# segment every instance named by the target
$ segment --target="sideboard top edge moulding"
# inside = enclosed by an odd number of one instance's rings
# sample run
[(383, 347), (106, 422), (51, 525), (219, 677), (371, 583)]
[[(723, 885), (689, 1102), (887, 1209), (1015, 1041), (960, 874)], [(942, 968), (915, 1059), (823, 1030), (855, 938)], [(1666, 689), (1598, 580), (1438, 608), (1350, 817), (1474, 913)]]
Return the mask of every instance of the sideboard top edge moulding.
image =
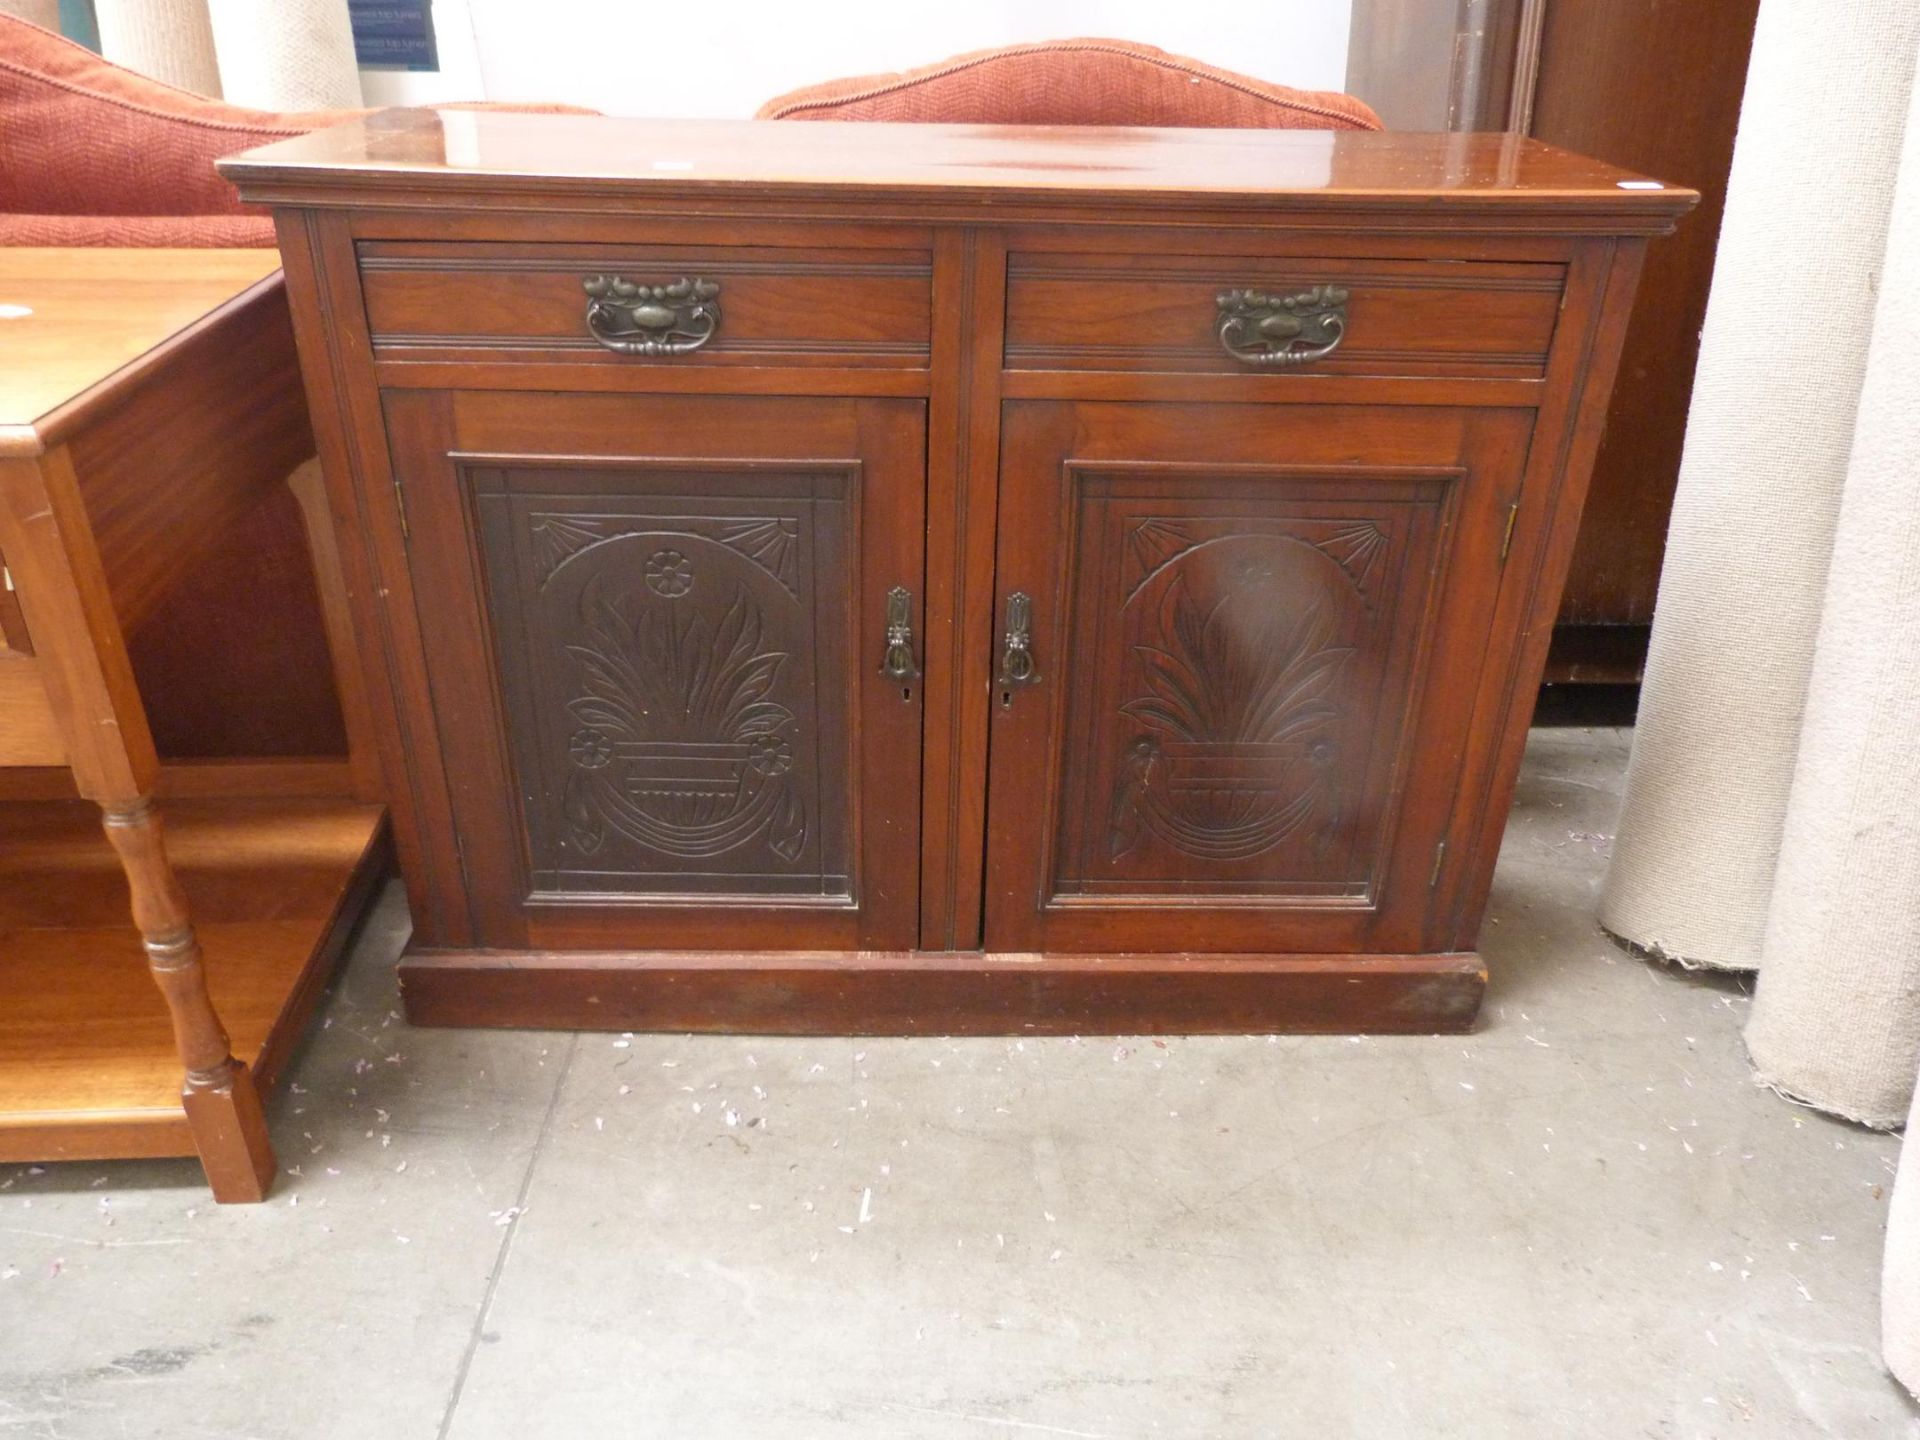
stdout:
[[(250, 199), (326, 205), (366, 203), (338, 193), (343, 171), (368, 188), (400, 190), (428, 175), (442, 196), (456, 176), (471, 177), (476, 192), (586, 194), (599, 187), (666, 200), (699, 197), (715, 187), (757, 186), (770, 198), (807, 199), (829, 188), (843, 201), (852, 188), (877, 201), (975, 200), (1085, 205), (1103, 199), (1158, 208), (1258, 209), (1283, 200), (1288, 211), (1401, 209), (1414, 202), (1445, 209), (1522, 213), (1546, 207), (1569, 229), (1604, 215), (1613, 233), (1664, 233), (1695, 200), (1694, 194), (1518, 135), (1276, 130), (1232, 130), (680, 120), (514, 114), (418, 108), (389, 110), (246, 152), (219, 165)], [(304, 193), (310, 185), (332, 183), (331, 193)]]

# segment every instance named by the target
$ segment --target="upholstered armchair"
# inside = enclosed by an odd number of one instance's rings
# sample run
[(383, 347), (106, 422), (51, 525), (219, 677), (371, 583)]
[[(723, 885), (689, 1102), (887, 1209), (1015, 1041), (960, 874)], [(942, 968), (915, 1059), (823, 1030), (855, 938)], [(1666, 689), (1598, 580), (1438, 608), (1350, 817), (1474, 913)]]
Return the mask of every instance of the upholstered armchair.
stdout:
[(1380, 130), (1383, 122), (1365, 103), (1341, 93), (1300, 90), (1249, 77), (1134, 42), (1103, 39), (1071, 39), (972, 52), (912, 70), (827, 81), (771, 99), (757, 113), (761, 119), (976, 123), (980, 124)]

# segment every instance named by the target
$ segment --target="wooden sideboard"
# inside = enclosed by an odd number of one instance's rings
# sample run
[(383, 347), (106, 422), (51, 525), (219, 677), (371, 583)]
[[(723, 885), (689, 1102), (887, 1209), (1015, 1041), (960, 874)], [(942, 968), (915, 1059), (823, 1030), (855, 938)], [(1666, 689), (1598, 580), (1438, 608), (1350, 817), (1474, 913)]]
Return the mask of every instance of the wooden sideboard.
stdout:
[(1475, 940), (1643, 252), (1696, 197), (1518, 137), (644, 121), (393, 111), (223, 162), (247, 199), (273, 205), (417, 926), (402, 974), (409, 1015), (418, 1022), (793, 1032), (1448, 1030), (1471, 1024), (1485, 984)]

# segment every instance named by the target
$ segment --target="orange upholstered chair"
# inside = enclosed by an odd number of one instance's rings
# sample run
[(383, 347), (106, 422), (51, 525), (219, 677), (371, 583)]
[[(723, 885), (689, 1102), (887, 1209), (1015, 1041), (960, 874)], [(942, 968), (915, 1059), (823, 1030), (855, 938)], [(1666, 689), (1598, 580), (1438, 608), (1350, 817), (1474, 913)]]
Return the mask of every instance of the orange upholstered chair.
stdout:
[[(273, 225), (264, 211), (240, 204), (232, 186), (213, 169), (214, 160), (253, 146), (311, 131), (366, 112), (352, 110), (279, 113), (234, 106), (174, 88), (108, 62), (84, 47), (29, 22), (0, 13), (0, 246), (272, 246)], [(564, 106), (511, 106), (503, 108), (591, 113)]]
[(939, 122), (1022, 125), (1063, 125), (1380, 130), (1381, 119), (1363, 102), (1341, 93), (1299, 90), (1249, 77), (1131, 41), (1077, 38), (973, 52), (913, 70), (827, 81), (767, 101), (757, 114), (761, 119)]

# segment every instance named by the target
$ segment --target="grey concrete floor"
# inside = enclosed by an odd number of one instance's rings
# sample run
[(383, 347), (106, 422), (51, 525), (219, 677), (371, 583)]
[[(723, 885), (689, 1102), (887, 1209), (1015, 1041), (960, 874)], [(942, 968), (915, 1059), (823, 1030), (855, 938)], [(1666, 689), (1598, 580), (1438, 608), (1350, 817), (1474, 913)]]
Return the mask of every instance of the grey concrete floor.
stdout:
[(829, 1040), (409, 1030), (397, 1017), (391, 968), (407, 923), (398, 892), (387, 895), (273, 1111), (287, 1176), (264, 1207), (213, 1207), (191, 1162), (0, 1168), (0, 1439), (159, 1436), (542, 1440), (546, 1437), (1347, 1437), (1507, 1438), (1920, 1436), (1913, 1409), (1877, 1361), (1877, 1279), (1897, 1142), (1796, 1109), (1749, 1081), (1738, 1036), (1749, 1002), (1739, 985), (1660, 972), (1611, 948), (1592, 921), (1627, 749), (1617, 730), (1536, 730), (1484, 937), (1494, 985), (1480, 1030), (1469, 1038)]

